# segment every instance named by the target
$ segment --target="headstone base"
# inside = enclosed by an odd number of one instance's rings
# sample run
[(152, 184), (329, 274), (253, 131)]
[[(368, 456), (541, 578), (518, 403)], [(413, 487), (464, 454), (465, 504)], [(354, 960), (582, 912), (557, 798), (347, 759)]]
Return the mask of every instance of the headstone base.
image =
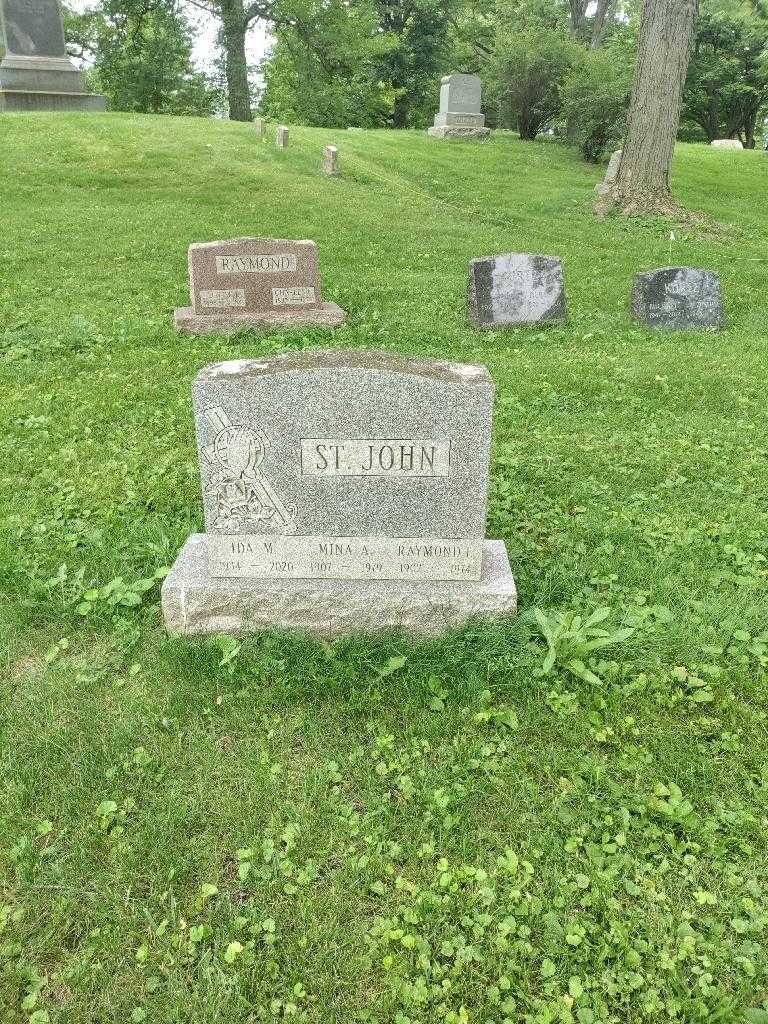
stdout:
[(0, 90), (0, 112), (73, 111), (98, 113), (106, 111), (106, 99), (96, 94), (63, 92), (51, 92), (12, 90)]
[(182, 307), (174, 310), (174, 328), (183, 333), (201, 334), (214, 332), (228, 334), (247, 329), (287, 328), (317, 325), (336, 327), (345, 322), (348, 314), (334, 302), (325, 302), (319, 307), (300, 309), (266, 311), (262, 313), (239, 314), (232, 312), (212, 314), (195, 314), (192, 307)]
[(272, 628), (298, 630), (325, 637), (402, 629), (424, 635), (438, 635), (476, 616), (511, 616), (517, 612), (517, 593), (503, 541), (484, 541), (482, 578), (476, 582), (437, 582), (235, 579), (210, 577), (208, 566), (208, 535), (195, 533), (189, 537), (162, 587), (162, 608), (167, 629), (174, 634), (249, 633)]
[(462, 139), (479, 140), (486, 141), (489, 137), (491, 133), (491, 129), (483, 127), (439, 126), (432, 126), (427, 129), (427, 134), (431, 137), (445, 140)]

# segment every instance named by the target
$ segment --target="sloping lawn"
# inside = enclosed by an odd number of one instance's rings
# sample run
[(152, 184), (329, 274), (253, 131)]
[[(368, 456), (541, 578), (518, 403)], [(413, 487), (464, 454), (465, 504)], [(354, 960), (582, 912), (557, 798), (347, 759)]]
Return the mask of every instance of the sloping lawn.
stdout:
[[(768, 156), (681, 145), (674, 168), (676, 197), (715, 218), (710, 227), (675, 227), (661, 221), (594, 220), (590, 199), (600, 173), (563, 148), (498, 134), (488, 145), (438, 143), (419, 133), (292, 131), (284, 154), (243, 124), (120, 115), (4, 115), (0, 121), (0, 233), (2, 684), (0, 820), (0, 1006), (1, 1024), (252, 1024), (288, 1020), (342, 1024), (507, 1024), (768, 1021), (767, 413)], [(164, 634), (157, 585), (189, 532), (203, 527), (189, 388), (198, 368), (214, 360), (330, 345), (379, 347), (488, 365), (498, 387), (488, 536), (505, 539), (520, 592), (521, 616), (420, 645), (403, 636), (353, 638), (329, 646), (289, 634), (179, 641)], [(171, 309), (186, 304), (186, 245), (245, 234), (316, 239), (326, 295), (350, 312), (345, 328), (230, 338), (176, 336)], [(465, 324), (466, 271), (470, 257), (521, 249), (564, 258), (570, 318), (566, 327), (479, 334)], [(631, 325), (628, 309), (632, 274), (667, 264), (709, 267), (722, 275), (730, 326), (724, 332), (654, 333)], [(338, 143), (344, 177), (330, 181), (319, 174), (322, 145)], [(608, 645), (588, 651), (591, 630), (605, 630)], [(553, 635), (550, 671), (543, 630)]]

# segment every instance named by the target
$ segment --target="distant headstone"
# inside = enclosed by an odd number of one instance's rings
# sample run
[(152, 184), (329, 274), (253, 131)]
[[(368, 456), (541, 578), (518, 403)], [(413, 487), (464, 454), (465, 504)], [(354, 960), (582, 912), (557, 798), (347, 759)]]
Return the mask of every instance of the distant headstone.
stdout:
[(254, 130), (257, 136), (261, 138), (264, 137), (265, 131), (265, 120), (261, 117), (255, 117), (253, 120), (253, 124)]
[(288, 147), (289, 137), (289, 129), (285, 126), (278, 126), (276, 133), (276, 145), (278, 149), (285, 149)]
[(508, 615), (516, 610), (516, 592), (503, 542), (484, 540), (494, 385), (485, 367), (410, 358), (381, 350), (307, 350), (270, 358), (226, 362), (205, 367), (194, 381), (193, 396), (207, 533), (190, 536), (163, 587), (164, 621), (172, 632), (246, 632), (270, 627), (293, 628), (326, 635), (402, 628), (435, 634), (477, 615)]
[(742, 142), (737, 139), (717, 139), (710, 143), (711, 147), (723, 149), (730, 149), (741, 150), (744, 148)]
[(522, 253), (510, 253), (497, 256), (470, 260), (468, 296), (468, 319), (475, 328), (489, 329), (566, 319), (566, 310), (562, 261), (553, 257)]
[(607, 195), (612, 189), (617, 177), (622, 154), (622, 150), (617, 150), (612, 153), (602, 182), (598, 183), (595, 187), (595, 191), (598, 196)]
[(322, 301), (317, 249), (315, 242), (246, 237), (225, 241), (192, 244), (189, 248), (188, 259), (191, 306), (175, 309), (174, 324), (177, 330), (190, 333), (222, 332), (229, 333), (242, 329), (275, 326), (285, 328), (315, 324), (336, 326), (344, 322), (347, 314), (334, 303)]
[(338, 155), (338, 148), (332, 145), (324, 146), (322, 167), (323, 173), (328, 176), (340, 176), (340, 171)]
[(433, 126), (427, 129), (430, 136), (442, 139), (462, 138), (477, 139), (486, 139), (490, 133), (490, 129), (484, 127), (485, 119), (481, 111), (481, 81), (478, 76), (467, 74), (451, 74), (442, 78), (441, 82), (439, 111), (435, 116)]
[(354, 126), (350, 126), (345, 129), (349, 132), (358, 133), (363, 131), (364, 129), (362, 127)]
[(0, 111), (39, 111), (52, 110), (102, 112), (106, 106), (104, 97), (88, 93), (82, 73), (73, 65), (66, 52), (62, 16), (58, 0), (0, 0), (0, 53), (4, 53), (0, 66)]
[(650, 327), (683, 330), (709, 327), (722, 328), (725, 324), (719, 275), (712, 271), (686, 267), (672, 267), (643, 272), (635, 275), (632, 293), (632, 311), (634, 319)]

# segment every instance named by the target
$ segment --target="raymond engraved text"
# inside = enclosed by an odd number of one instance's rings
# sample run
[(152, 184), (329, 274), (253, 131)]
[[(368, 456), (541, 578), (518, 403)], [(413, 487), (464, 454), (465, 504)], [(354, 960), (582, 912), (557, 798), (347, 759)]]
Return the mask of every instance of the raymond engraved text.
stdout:
[(215, 256), (217, 274), (254, 273), (268, 273), (295, 272), (297, 268), (296, 254), (233, 254)]

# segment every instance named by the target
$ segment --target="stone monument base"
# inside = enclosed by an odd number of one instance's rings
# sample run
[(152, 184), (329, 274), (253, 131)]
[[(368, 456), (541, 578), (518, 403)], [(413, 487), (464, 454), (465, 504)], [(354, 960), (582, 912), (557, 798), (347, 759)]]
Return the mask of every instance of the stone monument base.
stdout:
[(162, 608), (167, 629), (174, 634), (249, 633), (272, 628), (299, 630), (328, 638), (353, 633), (403, 629), (424, 635), (437, 635), (460, 625), (475, 616), (510, 616), (516, 614), (517, 594), (503, 541), (485, 540), (483, 547), (483, 569), (479, 582), (438, 582), (260, 579), (211, 578), (208, 567), (208, 535), (195, 533), (188, 538), (162, 588)]
[(490, 135), (491, 129), (484, 127), (473, 127), (449, 126), (432, 126), (427, 129), (427, 134), (431, 137), (445, 140), (458, 139), (472, 139), (486, 141)]
[(88, 92), (83, 75), (67, 57), (29, 56), (6, 54), (0, 65), (0, 112), (67, 111), (104, 112), (106, 108), (105, 97)]
[(106, 99), (96, 94), (84, 93), (49, 92), (13, 90), (1, 90), (0, 95), (0, 112), (74, 111), (98, 113), (106, 111)]
[(195, 314), (192, 307), (182, 307), (174, 310), (174, 327), (181, 332), (199, 334), (214, 332), (230, 334), (240, 330), (271, 328), (286, 328), (319, 325), (335, 327), (345, 322), (348, 314), (333, 302), (324, 302), (320, 307), (297, 309), (273, 310), (260, 313), (239, 314), (232, 312), (225, 312), (213, 314)]

